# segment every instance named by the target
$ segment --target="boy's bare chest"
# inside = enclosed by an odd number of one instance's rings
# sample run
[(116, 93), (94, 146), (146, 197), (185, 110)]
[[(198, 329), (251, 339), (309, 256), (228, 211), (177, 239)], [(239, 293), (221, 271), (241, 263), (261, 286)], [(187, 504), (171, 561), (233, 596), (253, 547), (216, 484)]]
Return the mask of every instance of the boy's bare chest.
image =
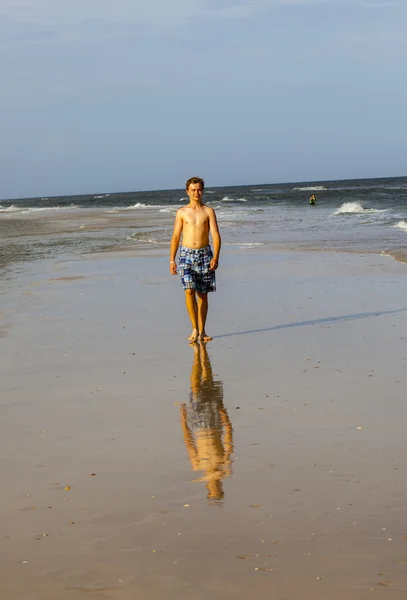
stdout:
[(191, 226), (203, 227), (207, 225), (209, 221), (208, 215), (207, 215), (206, 211), (201, 211), (189, 210), (185, 211), (184, 218), (184, 224)]

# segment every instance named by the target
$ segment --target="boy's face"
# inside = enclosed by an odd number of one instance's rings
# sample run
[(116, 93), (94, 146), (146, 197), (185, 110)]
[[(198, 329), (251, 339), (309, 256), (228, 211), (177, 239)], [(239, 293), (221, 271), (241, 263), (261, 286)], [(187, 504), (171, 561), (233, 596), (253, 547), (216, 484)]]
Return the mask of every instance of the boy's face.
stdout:
[(200, 201), (202, 197), (203, 193), (202, 183), (191, 183), (186, 191), (191, 201)]

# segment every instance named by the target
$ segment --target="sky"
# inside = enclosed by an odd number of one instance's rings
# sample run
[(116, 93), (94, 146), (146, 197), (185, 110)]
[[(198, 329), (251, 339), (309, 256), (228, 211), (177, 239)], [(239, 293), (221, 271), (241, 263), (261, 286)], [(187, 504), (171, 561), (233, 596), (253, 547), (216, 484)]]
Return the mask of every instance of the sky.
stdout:
[(407, 76), (407, 0), (0, 0), (0, 198), (7, 198), (180, 188), (191, 175), (202, 176), (209, 186), (234, 185), (407, 175)]

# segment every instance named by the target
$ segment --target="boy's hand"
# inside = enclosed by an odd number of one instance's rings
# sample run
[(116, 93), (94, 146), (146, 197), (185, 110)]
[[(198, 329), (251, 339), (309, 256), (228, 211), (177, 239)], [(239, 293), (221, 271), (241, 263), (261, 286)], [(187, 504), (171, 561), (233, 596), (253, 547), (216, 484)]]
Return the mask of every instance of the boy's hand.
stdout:
[(209, 270), (212, 271), (216, 270), (218, 267), (218, 260), (214, 258), (212, 258), (210, 262), (210, 265)]
[(175, 262), (171, 262), (170, 265), (170, 273), (173, 275), (177, 275), (177, 266)]

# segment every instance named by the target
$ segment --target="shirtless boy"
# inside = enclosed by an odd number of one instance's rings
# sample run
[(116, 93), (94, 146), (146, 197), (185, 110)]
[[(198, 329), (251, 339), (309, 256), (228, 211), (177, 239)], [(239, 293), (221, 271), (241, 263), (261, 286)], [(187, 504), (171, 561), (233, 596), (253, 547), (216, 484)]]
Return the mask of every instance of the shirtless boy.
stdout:
[[(206, 332), (205, 327), (208, 309), (208, 299), (207, 294), (216, 290), (215, 271), (218, 266), (218, 262), (221, 245), (221, 240), (214, 210), (201, 202), (204, 190), (204, 180), (198, 177), (192, 177), (186, 183), (186, 192), (190, 200), (189, 204), (178, 209), (175, 220), (174, 229), (170, 247), (170, 271), (172, 275), (177, 275), (177, 265), (175, 259), (182, 235), (182, 243), (180, 250), (178, 268), (185, 293), (186, 306), (192, 325), (192, 333), (188, 339), (192, 342), (201, 341), (206, 342), (212, 339)], [(213, 245), (213, 253), (210, 245), (209, 234), (211, 234)]]

